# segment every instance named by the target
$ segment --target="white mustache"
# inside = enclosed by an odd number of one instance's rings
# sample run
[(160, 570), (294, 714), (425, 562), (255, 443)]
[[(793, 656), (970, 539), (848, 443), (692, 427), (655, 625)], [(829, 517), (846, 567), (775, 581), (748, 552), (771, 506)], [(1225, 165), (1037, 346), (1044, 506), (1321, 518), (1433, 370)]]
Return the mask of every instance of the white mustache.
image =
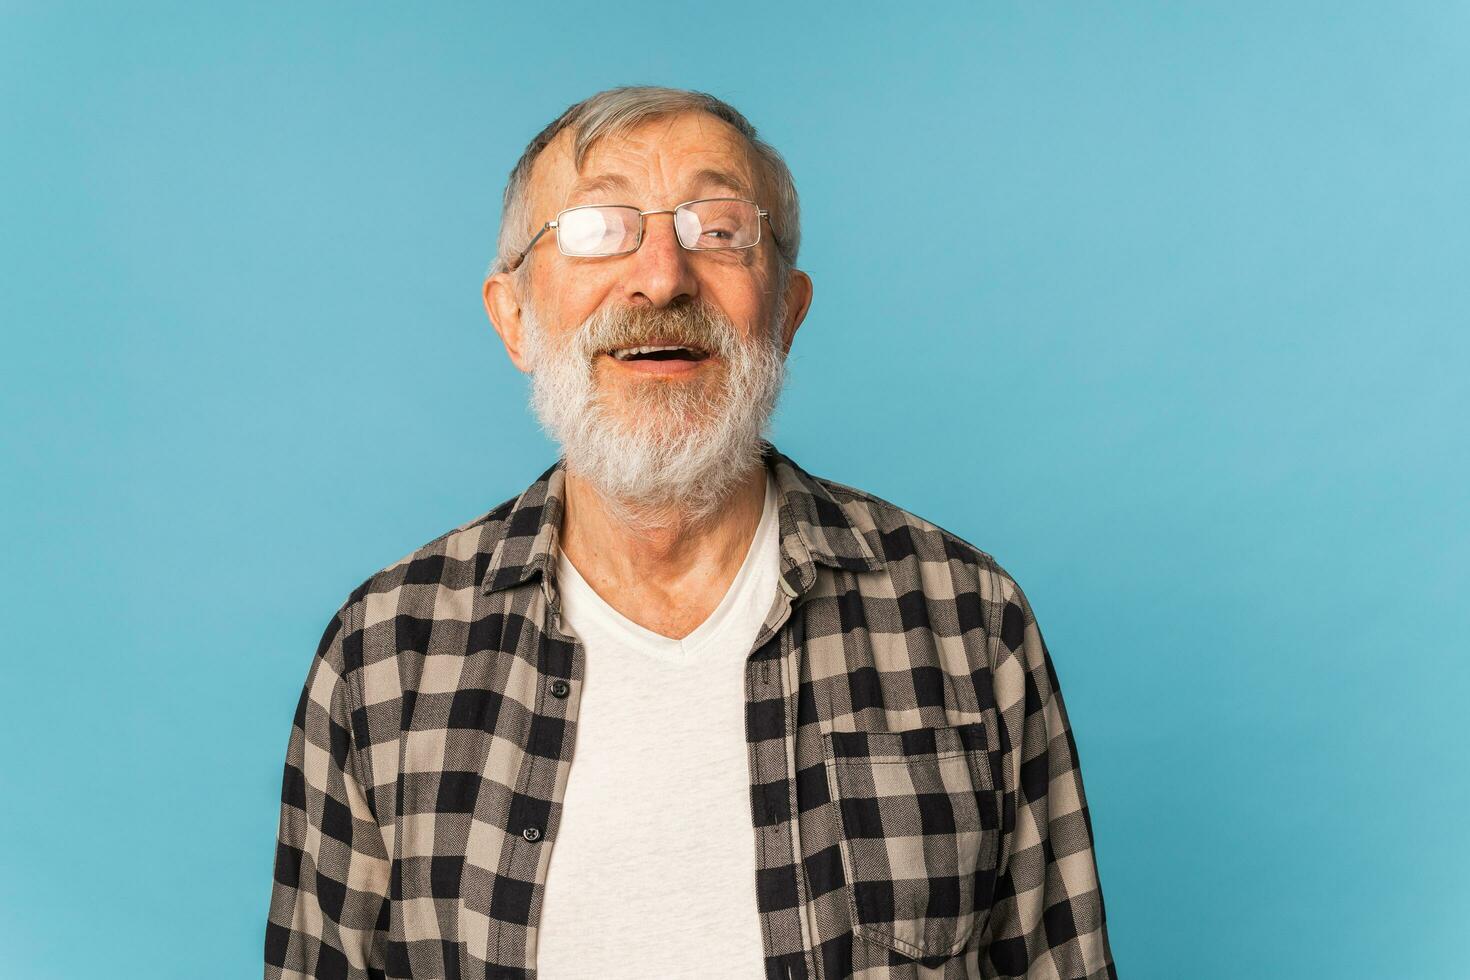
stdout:
[(587, 361), (610, 350), (632, 347), (674, 345), (702, 350), (714, 355), (728, 356), (741, 342), (733, 323), (711, 306), (702, 304), (670, 308), (612, 307), (590, 315), (577, 335), (578, 350)]

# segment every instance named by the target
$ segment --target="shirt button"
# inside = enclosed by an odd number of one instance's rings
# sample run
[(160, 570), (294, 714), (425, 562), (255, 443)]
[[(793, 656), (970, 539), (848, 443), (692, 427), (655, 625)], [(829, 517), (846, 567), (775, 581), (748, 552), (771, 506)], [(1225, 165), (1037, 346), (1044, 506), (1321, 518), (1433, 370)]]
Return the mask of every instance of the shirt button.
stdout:
[(532, 842), (539, 840), (541, 836), (541, 831), (535, 827), (527, 827), (522, 832), (525, 839)]
[(570, 689), (569, 685), (565, 680), (559, 679), (555, 679), (551, 686), (551, 692), (554, 697), (561, 698), (566, 698)]

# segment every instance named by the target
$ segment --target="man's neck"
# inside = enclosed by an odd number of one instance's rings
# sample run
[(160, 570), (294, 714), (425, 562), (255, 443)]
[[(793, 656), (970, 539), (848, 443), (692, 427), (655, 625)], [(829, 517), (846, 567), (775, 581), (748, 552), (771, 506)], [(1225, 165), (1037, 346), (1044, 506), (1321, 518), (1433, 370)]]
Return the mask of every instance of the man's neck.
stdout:
[(726, 506), (704, 522), (693, 522), (677, 514), (663, 515), (657, 528), (631, 528), (617, 519), (593, 486), (569, 470), (565, 474), (565, 504), (560, 533), (560, 548), (593, 589), (629, 619), (665, 635), (686, 636), (714, 610), (738, 572), (750, 546), (763, 509), (767, 476), (765, 465), (754, 467), (736, 486)]

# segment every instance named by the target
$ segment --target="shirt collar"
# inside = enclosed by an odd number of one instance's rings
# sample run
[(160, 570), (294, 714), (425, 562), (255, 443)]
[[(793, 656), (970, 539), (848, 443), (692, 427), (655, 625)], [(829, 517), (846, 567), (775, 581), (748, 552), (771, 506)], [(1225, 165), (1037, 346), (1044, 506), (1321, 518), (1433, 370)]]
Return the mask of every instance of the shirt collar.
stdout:
[[(821, 482), (764, 439), (760, 441), (762, 458), (775, 479), (778, 508), (782, 579), (787, 592), (794, 596), (805, 592), (815, 582), (817, 564), (852, 571), (874, 571), (883, 565), (855, 524), (853, 518)], [(544, 583), (558, 558), (558, 542), (565, 494), (565, 457), (561, 456), (510, 504), (484, 573), (482, 592), (488, 593), (521, 585), (540, 572)]]

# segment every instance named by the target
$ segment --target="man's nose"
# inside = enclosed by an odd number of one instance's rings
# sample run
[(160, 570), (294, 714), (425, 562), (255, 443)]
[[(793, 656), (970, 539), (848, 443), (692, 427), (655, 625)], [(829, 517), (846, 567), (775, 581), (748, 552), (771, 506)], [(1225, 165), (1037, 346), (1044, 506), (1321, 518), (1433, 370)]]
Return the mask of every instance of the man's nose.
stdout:
[(662, 212), (645, 215), (641, 246), (630, 256), (631, 260), (625, 284), (626, 298), (631, 303), (645, 302), (656, 307), (662, 307), (683, 299), (692, 299), (697, 296), (698, 286), (691, 261), (692, 253), (681, 246), (677, 238), (674, 223), (675, 214)]

